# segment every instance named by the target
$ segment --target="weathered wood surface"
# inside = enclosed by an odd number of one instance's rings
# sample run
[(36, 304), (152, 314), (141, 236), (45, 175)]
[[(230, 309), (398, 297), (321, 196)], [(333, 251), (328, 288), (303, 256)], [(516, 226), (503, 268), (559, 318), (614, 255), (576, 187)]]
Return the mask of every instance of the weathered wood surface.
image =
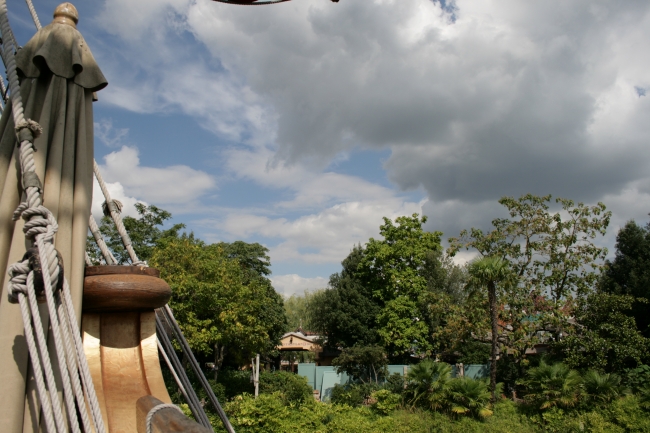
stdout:
[(150, 268), (126, 266), (95, 266), (86, 268), (86, 275), (84, 281), (84, 288), (83, 309), (84, 313), (103, 312), (149, 311), (164, 306), (171, 297), (171, 290), (167, 283), (158, 277), (160, 271)]
[(136, 431), (136, 401), (143, 396), (153, 395), (167, 404), (171, 402), (164, 383), (159, 363), (155, 324), (155, 312), (143, 312), (83, 314), (83, 343), (104, 420), (110, 433), (132, 433)]
[[(152, 419), (152, 433), (174, 433), (178, 432), (191, 433), (212, 433), (212, 431), (191, 420), (174, 408), (165, 408), (156, 412)], [(137, 409), (137, 433), (146, 433), (146, 419), (150, 410), (156, 406), (165, 403), (152, 396), (146, 396), (139, 398), (136, 405)]]

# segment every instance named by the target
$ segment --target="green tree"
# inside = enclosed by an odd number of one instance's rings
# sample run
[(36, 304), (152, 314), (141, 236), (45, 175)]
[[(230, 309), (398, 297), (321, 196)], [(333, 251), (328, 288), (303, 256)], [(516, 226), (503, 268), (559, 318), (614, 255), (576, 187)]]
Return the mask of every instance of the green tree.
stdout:
[(161, 277), (167, 281), (172, 289), (170, 304), (193, 351), (213, 356), (217, 372), (227, 354), (239, 363), (245, 363), (256, 353), (268, 353), (275, 349), (286, 326), (282, 298), (262, 279), (249, 277), (236, 259), (228, 258), (220, 245), (208, 245), (190, 235), (184, 235), (178, 238), (169, 237), (159, 241), (151, 257), (151, 264), (161, 270)]
[(341, 354), (332, 360), (332, 365), (337, 367), (337, 373), (345, 372), (350, 376), (365, 383), (370, 382), (378, 383), (380, 378), (386, 377), (388, 372), (387, 368), (388, 360), (385, 352), (383, 348), (379, 346), (369, 346), (361, 347), (357, 346), (343, 349)]
[(517, 282), (508, 292), (500, 312), (500, 319), (508, 325), (501, 328), (499, 340), (512, 353), (520, 357), (542, 336), (538, 331), (545, 331), (547, 339), (549, 334), (556, 334), (567, 325), (571, 303), (575, 296), (584, 296), (591, 291), (598, 277), (599, 264), (606, 254), (606, 249), (598, 247), (593, 241), (598, 235), (604, 234), (611, 216), (602, 203), (591, 207), (565, 199), (557, 199), (556, 203), (561, 206), (561, 211), (553, 213), (549, 212), (550, 195), (542, 197), (527, 194), (518, 199), (504, 197), (498, 201), (507, 208), (511, 218), (499, 218), (492, 221), (493, 230), (485, 233), (479, 229), (463, 230), (458, 238), (451, 238), (449, 252), (451, 256), (463, 248), (476, 250), (483, 257), (491, 256), (499, 257), (508, 262)]
[(568, 335), (552, 345), (553, 349), (563, 356), (566, 364), (574, 368), (593, 369), (609, 372), (621, 371), (627, 368), (634, 368), (643, 363), (644, 359), (648, 359), (649, 340), (642, 335), (636, 326), (634, 317), (629, 314), (635, 302), (635, 298), (627, 295), (613, 295), (605, 293), (592, 293), (588, 297), (579, 299), (574, 310), (576, 325), (565, 331)]
[(329, 281), (330, 289), (324, 290), (317, 293), (309, 300), (309, 311), (310, 323), (314, 330), (326, 338), (325, 343), (327, 347), (335, 349), (342, 347), (351, 347), (355, 345), (365, 346), (377, 344), (379, 340), (377, 318), (384, 304), (373, 296), (372, 286), (365, 284), (358, 271), (358, 267), (365, 257), (365, 250), (360, 246), (355, 246), (348, 256), (342, 262), (342, 271), (331, 276)]
[[(176, 238), (185, 225), (181, 223), (172, 225), (168, 230), (160, 228), (172, 217), (171, 213), (152, 205), (147, 206), (142, 203), (136, 203), (135, 207), (139, 215), (138, 219), (128, 216), (123, 216), (123, 223), (132, 243), (133, 248), (140, 260), (148, 261), (159, 241), (166, 238)], [(130, 264), (131, 260), (113, 221), (109, 216), (104, 216), (101, 221), (99, 227), (107, 245), (112, 252), (119, 264)], [(101, 254), (92, 236), (88, 236), (87, 250), (93, 262), (99, 264), (101, 260)]]
[(426, 311), (423, 311), (421, 299), (427, 290), (426, 266), (428, 257), (432, 251), (441, 250), (440, 241), (441, 232), (425, 232), (422, 227), (428, 218), (414, 214), (410, 217), (406, 216), (398, 217), (394, 222), (385, 217), (380, 229), (381, 240), (371, 239), (367, 242), (364, 254), (358, 266), (358, 273), (362, 283), (372, 291), (373, 297), (381, 309), (377, 317), (377, 333), (382, 344), (394, 360), (405, 359), (414, 353), (430, 353), (432, 346), (430, 338), (430, 330), (425, 319)]
[(498, 309), (500, 305), (498, 301), (499, 296), (498, 289), (503, 293), (506, 293), (508, 286), (512, 285), (512, 278), (509, 263), (500, 257), (484, 257), (476, 261), (472, 262), (469, 268), (470, 280), (470, 284), (480, 289), (486, 289), (488, 297), (490, 324), (491, 354), (490, 361), (490, 389), (492, 396), (492, 402), (496, 401), (496, 382), (498, 346), (498, 336), (500, 333), (498, 329)]
[(452, 413), (460, 415), (470, 415), (476, 418), (483, 419), (493, 415), (493, 411), (490, 408), (490, 404), (491, 394), (484, 381), (464, 377), (450, 381), (447, 397), (450, 404), (450, 409)]
[(284, 306), (288, 324), (288, 330), (294, 331), (300, 328), (309, 331), (315, 331), (316, 327), (313, 325), (312, 312), (312, 305), (315, 299), (320, 299), (322, 292), (327, 289), (322, 289), (314, 291), (305, 291), (302, 295), (294, 294), (284, 300)]
[(634, 318), (637, 325), (646, 338), (650, 338), (650, 318), (647, 301), (650, 301), (650, 223), (643, 227), (637, 225), (634, 221), (630, 221), (617, 233), (616, 252), (614, 261), (607, 261), (598, 288), (605, 293), (620, 295), (629, 295), (639, 299), (633, 303), (630, 313)]

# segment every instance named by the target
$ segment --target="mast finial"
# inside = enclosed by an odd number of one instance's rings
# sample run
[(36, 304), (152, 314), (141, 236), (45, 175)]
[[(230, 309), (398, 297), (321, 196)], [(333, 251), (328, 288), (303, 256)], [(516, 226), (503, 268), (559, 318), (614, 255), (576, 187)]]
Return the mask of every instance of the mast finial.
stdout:
[(68, 2), (65, 2), (56, 7), (53, 15), (54, 17), (53, 22), (70, 25), (75, 28), (79, 18), (78, 12), (74, 5)]

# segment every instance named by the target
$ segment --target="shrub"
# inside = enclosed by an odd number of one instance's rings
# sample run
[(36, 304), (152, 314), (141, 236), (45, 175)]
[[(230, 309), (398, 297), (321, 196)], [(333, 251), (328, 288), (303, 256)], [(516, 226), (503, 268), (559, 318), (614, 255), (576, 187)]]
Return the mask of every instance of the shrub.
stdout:
[(621, 379), (618, 375), (611, 373), (601, 374), (596, 371), (590, 370), (582, 377), (583, 388), (588, 400), (595, 403), (609, 403), (614, 399), (624, 394), (625, 390), (620, 384)]
[(630, 388), (632, 392), (637, 393), (640, 389), (650, 388), (650, 366), (646, 365), (641, 365), (636, 368), (627, 370), (623, 377), (623, 382), (626, 386)]
[(436, 362), (432, 360), (424, 360), (416, 365), (411, 366), (410, 370), (407, 377), (408, 383), (408, 390), (411, 395), (410, 404), (424, 406), (433, 410), (440, 410), (444, 405), (446, 393), (450, 379), (451, 372), (451, 368), (447, 363)]
[(452, 413), (460, 415), (470, 415), (482, 419), (489, 417), (493, 414), (490, 404), (491, 394), (485, 381), (468, 378), (458, 378), (450, 381), (447, 393), (447, 398), (450, 404), (450, 409)]
[(398, 408), (401, 402), (401, 396), (393, 393), (387, 389), (383, 389), (373, 392), (371, 395), (371, 399), (375, 401), (372, 405), (372, 409), (376, 412), (382, 415), (387, 415), (391, 412)]
[(570, 369), (565, 365), (561, 363), (556, 363), (551, 365), (541, 362), (539, 366), (528, 370), (527, 379), (521, 382), (525, 385), (528, 393), (525, 397), (525, 400), (539, 409), (543, 410), (555, 407), (569, 408), (574, 406), (579, 402), (581, 381), (580, 375), (575, 371)]
[(395, 394), (403, 394), (405, 385), (407, 383), (406, 378), (398, 373), (394, 373), (387, 378), (383, 388), (386, 389)]
[(308, 401), (313, 400), (313, 391), (306, 378), (292, 373), (281, 371), (274, 372), (264, 372), (260, 374), (260, 393), (271, 394), (279, 391), (287, 404), (295, 404), (299, 405)]
[(379, 390), (380, 388), (379, 384), (369, 383), (354, 383), (343, 386), (338, 384), (332, 389), (331, 399), (331, 403), (340, 405), (359, 406), (365, 403), (370, 397), (373, 392)]
[(231, 399), (236, 396), (246, 393), (251, 394), (254, 392), (254, 387), (250, 379), (251, 371), (231, 370), (226, 370), (219, 372), (217, 382), (224, 386), (224, 391), (226, 399)]

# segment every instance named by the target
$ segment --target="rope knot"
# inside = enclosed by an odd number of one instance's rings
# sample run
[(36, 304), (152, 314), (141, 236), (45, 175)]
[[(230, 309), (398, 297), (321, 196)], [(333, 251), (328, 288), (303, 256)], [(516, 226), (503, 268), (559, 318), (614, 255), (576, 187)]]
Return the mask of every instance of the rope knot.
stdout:
[(123, 204), (119, 201), (114, 199), (112, 200), (108, 200), (104, 202), (102, 206), (103, 212), (105, 216), (111, 216), (111, 213), (114, 212), (118, 214), (120, 214), (122, 210), (123, 206)]
[(42, 134), (42, 128), (37, 122), (30, 119), (24, 119), (18, 122), (15, 128), (19, 144), (25, 141), (28, 141), (33, 144), (33, 140)]
[(26, 237), (33, 240), (37, 234), (42, 234), (46, 236), (42, 239), (46, 242), (52, 242), (55, 234), (58, 230), (58, 224), (52, 213), (45, 207), (41, 205), (30, 208), (28, 202), (22, 202), (14, 212), (13, 217), (14, 221), (22, 217), (26, 222), (23, 228)]
[(10, 266), (8, 271), (10, 278), (9, 282), (8, 297), (10, 303), (17, 303), (19, 294), (27, 295), (28, 274), (32, 271), (33, 285), (38, 302), (45, 302), (45, 285), (42, 266), (49, 263), (52, 286), (52, 291), (62, 290), (64, 285), (64, 273), (63, 260), (61, 255), (57, 250), (52, 247), (51, 255), (54, 260), (41, 260), (37, 246), (27, 250), (21, 261)]
[(8, 285), (8, 301), (14, 304), (18, 303), (18, 298), (19, 294), (27, 295), (27, 276), (30, 271), (29, 260), (23, 260), (23, 261), (15, 263), (9, 266), (8, 273), (10, 278)]

